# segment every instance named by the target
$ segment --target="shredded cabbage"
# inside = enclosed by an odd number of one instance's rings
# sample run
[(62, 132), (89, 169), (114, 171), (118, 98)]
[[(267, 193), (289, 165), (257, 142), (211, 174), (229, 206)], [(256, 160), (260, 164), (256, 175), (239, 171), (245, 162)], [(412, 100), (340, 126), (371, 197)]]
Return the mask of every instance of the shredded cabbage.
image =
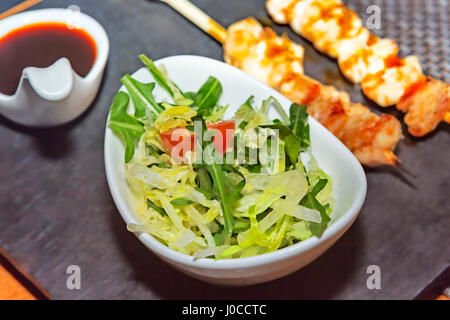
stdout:
[[(277, 250), (315, 236), (320, 236), (317, 226), (326, 226), (334, 204), (331, 179), (320, 167), (311, 154), (309, 146), (309, 135), (300, 137), (291, 121), (306, 121), (306, 118), (293, 120), (281, 109), (281, 105), (272, 97), (264, 101), (261, 109), (254, 107), (250, 99), (238, 109), (233, 119), (235, 123), (235, 140), (241, 144), (241, 149), (237, 148), (237, 158), (230, 164), (211, 166), (192, 164), (188, 161), (175, 161), (166, 150), (159, 134), (171, 129), (190, 126), (193, 120), (202, 116), (202, 110), (194, 105), (195, 93), (184, 94), (168, 77), (166, 71), (162, 68), (160, 81), (164, 81), (173, 94), (173, 104), (153, 101), (163, 109), (155, 118), (145, 117), (138, 120), (143, 123), (145, 131), (136, 142), (137, 148), (131, 160), (126, 165), (126, 180), (131, 192), (130, 200), (133, 205), (137, 223), (127, 225), (128, 231), (150, 234), (167, 246), (182, 253), (191, 255), (198, 259), (207, 258), (224, 259), (249, 257)], [(203, 120), (216, 122), (221, 120), (227, 107), (220, 107), (212, 91), (211, 95), (207, 95), (201, 100), (211, 108)], [(273, 121), (266, 115), (270, 106), (274, 106), (283, 121)], [(252, 162), (247, 159), (249, 151), (257, 152), (257, 161)], [(232, 228), (228, 231), (230, 220), (228, 213), (232, 213)], [(277, 130), (280, 126), (284, 131), (282, 136)], [(204, 84), (202, 94), (209, 91)], [(303, 123), (303, 128), (309, 128)]]

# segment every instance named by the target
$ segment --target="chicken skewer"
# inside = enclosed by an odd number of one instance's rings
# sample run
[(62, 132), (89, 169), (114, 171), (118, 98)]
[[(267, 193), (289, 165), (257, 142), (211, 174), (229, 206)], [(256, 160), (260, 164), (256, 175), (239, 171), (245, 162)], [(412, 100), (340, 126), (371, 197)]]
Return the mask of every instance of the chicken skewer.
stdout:
[(287, 38), (278, 37), (272, 29), (262, 27), (254, 18), (248, 18), (231, 25), (228, 30), (228, 35), (224, 46), (225, 58), (226, 62), (241, 69), (261, 81), (276, 89), (292, 101), (309, 106), (307, 112), (321, 123), (344, 143), (355, 155), (361, 163), (371, 166), (384, 164), (395, 165), (398, 161), (392, 152), (401, 136), (401, 129), (400, 124), (396, 118), (387, 114), (377, 115), (361, 104), (352, 103), (348, 95), (331, 86), (327, 86), (302, 74), (303, 68), (298, 67), (299, 62), (292, 53), (297, 45)]
[(450, 85), (446, 84), (441, 81), (423, 75), (418, 58), (414, 56), (409, 56), (403, 59), (398, 57), (398, 46), (392, 39), (380, 39), (363, 26), (361, 20), (355, 12), (343, 4), (341, 0), (267, 0), (266, 5), (268, 12), (276, 22), (290, 25), (294, 31), (311, 41), (318, 50), (336, 59), (343, 74), (354, 83), (361, 83), (364, 94), (379, 105), (384, 107), (396, 104), (398, 109), (406, 113), (405, 122), (408, 126), (408, 131), (414, 136), (422, 136), (434, 130), (441, 121), (450, 122)]
[(361, 104), (352, 103), (348, 95), (331, 86), (324, 85), (319, 82), (308, 77), (303, 74), (303, 60), (304, 48), (285, 37), (279, 37), (271, 28), (263, 28), (254, 18), (248, 18), (231, 25), (227, 31), (205, 14), (189, 2), (185, 0), (161, 0), (173, 7), (206, 32), (223, 44), (225, 61), (251, 75), (262, 82), (277, 90), (294, 102), (308, 105), (308, 113), (321, 123), (342, 141), (355, 155), (361, 163), (368, 166), (389, 165), (398, 165), (398, 160), (393, 151), (402, 135), (400, 123), (395, 117), (385, 114), (377, 115)]

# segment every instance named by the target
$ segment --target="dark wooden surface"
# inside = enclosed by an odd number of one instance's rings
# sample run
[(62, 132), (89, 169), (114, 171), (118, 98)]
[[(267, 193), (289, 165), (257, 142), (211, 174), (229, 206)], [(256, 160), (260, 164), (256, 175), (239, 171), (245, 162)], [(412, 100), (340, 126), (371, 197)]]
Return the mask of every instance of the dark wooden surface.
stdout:
[[(103, 24), (110, 37), (111, 53), (103, 85), (96, 100), (87, 112), (73, 123), (58, 128), (42, 130), (23, 128), (0, 117), (0, 244), (26, 271), (32, 275), (57, 299), (131, 299), (214, 298), (223, 299), (242, 298), (263, 299), (292, 298), (351, 299), (412, 298), (450, 264), (449, 232), (450, 228), (450, 127), (441, 124), (437, 130), (426, 138), (415, 139), (406, 135), (396, 152), (416, 178), (406, 178), (394, 170), (367, 169), (368, 195), (359, 219), (340, 241), (319, 259), (295, 274), (270, 283), (242, 288), (226, 288), (209, 285), (190, 278), (174, 270), (156, 258), (126, 228), (112, 200), (106, 182), (103, 160), (103, 141), (106, 116), (112, 97), (120, 85), (120, 77), (141, 67), (136, 55), (144, 52), (155, 59), (174, 54), (195, 54), (222, 59), (222, 49), (218, 44), (169, 8), (155, 1), (135, 0), (66, 1), (47, 0), (36, 7), (66, 7), (70, 4), (76, 4)], [(319, 54), (286, 27), (276, 26), (278, 33), (285, 32), (307, 48), (305, 63), (306, 73), (324, 82), (331, 83), (351, 93), (353, 99), (370, 105), (375, 110), (380, 110), (364, 99), (358, 86), (351, 85), (341, 77), (335, 62)], [(225, 1), (199, 0), (194, 2), (226, 26), (237, 20), (251, 15), (261, 18), (266, 17), (264, 0), (229, 0)], [(81, 290), (67, 290), (66, 285), (66, 267), (77, 264), (81, 269)], [(368, 290), (366, 268), (373, 264), (381, 266), (382, 290)], [(20, 1), (2, 0), (0, 6), (0, 12)], [(359, 10), (365, 11), (364, 2), (348, 1)]]

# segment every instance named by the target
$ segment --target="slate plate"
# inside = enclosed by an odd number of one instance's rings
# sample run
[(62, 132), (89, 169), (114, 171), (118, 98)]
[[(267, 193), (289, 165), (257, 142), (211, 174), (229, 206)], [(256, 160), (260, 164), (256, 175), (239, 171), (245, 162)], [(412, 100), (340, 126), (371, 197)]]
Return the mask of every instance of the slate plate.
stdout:
[[(114, 298), (118, 299), (217, 298), (281, 299), (318, 298), (346, 299), (357, 298), (368, 299), (413, 298), (450, 264), (450, 248), (448, 237), (450, 226), (450, 127), (441, 124), (435, 132), (420, 140), (406, 135), (396, 152), (416, 178), (406, 178), (394, 170), (367, 169), (368, 187), (367, 200), (358, 220), (341, 240), (318, 260), (291, 276), (266, 284), (237, 289), (211, 286), (190, 278), (172, 269), (155, 257), (131, 234), (127, 232), (109, 194), (103, 166), (103, 139), (105, 120), (113, 95), (120, 86), (119, 78), (140, 68), (137, 55), (144, 52), (155, 59), (174, 54), (195, 54), (222, 59), (222, 49), (218, 44), (169, 8), (155, 1), (134, 0), (70, 1), (47, 0), (36, 7), (65, 7), (76, 4), (103, 24), (110, 36), (111, 54), (101, 91), (90, 109), (81, 117), (69, 125), (47, 130), (27, 129), (0, 118), (0, 244), (26, 271), (32, 275), (57, 299)], [(447, 1), (423, 1), (419, 0), (353, 1), (346, 2), (363, 15), (368, 4), (379, 3), (382, 9), (382, 30), (377, 31), (378, 35), (389, 36), (399, 41), (403, 55), (418, 53), (427, 72), (449, 82), (449, 41), (448, 28), (449, 6)], [(381, 110), (363, 97), (359, 86), (350, 84), (342, 78), (335, 62), (318, 53), (305, 41), (283, 26), (275, 26), (278, 33), (286, 32), (306, 48), (305, 70), (307, 74), (323, 82), (332, 84), (350, 93), (354, 101), (365, 103), (376, 111)], [(225, 26), (237, 20), (252, 15), (261, 18), (267, 17), (263, 0), (231, 0), (225, 1), (199, 0), (194, 2)], [(66, 269), (70, 264), (81, 267), (81, 290), (68, 290)], [(381, 290), (369, 290), (366, 285), (368, 265), (378, 265), (381, 269)], [(0, 12), (20, 1), (4, 0), (0, 2)], [(392, 109), (388, 111), (402, 118), (401, 114)]]

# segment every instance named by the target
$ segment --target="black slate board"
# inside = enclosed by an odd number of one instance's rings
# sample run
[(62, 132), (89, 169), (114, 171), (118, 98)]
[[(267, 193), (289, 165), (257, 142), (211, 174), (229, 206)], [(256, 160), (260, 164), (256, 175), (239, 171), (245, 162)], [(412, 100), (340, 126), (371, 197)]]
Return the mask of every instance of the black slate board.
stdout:
[[(244, 288), (226, 288), (209, 285), (190, 278), (169, 267), (154, 256), (132, 234), (128, 232), (110, 196), (105, 177), (103, 159), (103, 141), (105, 122), (111, 100), (120, 85), (119, 79), (123, 74), (133, 72), (141, 66), (136, 56), (143, 52), (155, 59), (176, 54), (198, 54), (222, 60), (222, 49), (218, 44), (168, 7), (155, 1), (137, 0), (64, 1), (46, 0), (35, 8), (60, 7), (76, 4), (103, 24), (110, 36), (111, 54), (104, 81), (98, 97), (88, 111), (73, 123), (54, 129), (27, 129), (0, 118), (0, 245), (8, 252), (57, 299), (113, 298), (117, 299), (224, 298), (274, 299), (281, 298), (361, 299), (413, 298), (450, 264), (450, 246), (448, 234), (450, 227), (450, 126), (441, 124), (436, 131), (425, 138), (416, 139), (406, 135), (396, 152), (416, 178), (409, 181), (393, 170), (367, 169), (368, 195), (360, 217), (349, 231), (327, 252), (319, 259), (295, 274), (273, 282)], [(449, 80), (448, 32), (441, 30), (448, 27), (449, 1), (427, 1), (426, 9), (421, 0), (353, 1), (346, 2), (363, 15), (368, 4), (375, 3), (382, 5), (383, 29), (378, 33), (399, 40), (404, 55), (420, 50), (424, 62), (431, 61), (426, 71), (445, 80)], [(365, 103), (375, 110), (382, 110), (363, 98), (359, 86), (350, 84), (342, 78), (335, 62), (318, 53), (305, 41), (283, 26), (275, 26), (278, 33), (286, 32), (306, 48), (305, 70), (307, 74), (321, 81), (333, 84), (350, 93), (354, 101)], [(239, 19), (252, 15), (258, 18), (267, 17), (263, 0), (229, 0), (225, 1), (199, 0), (194, 2), (225, 26)], [(368, 290), (366, 268), (373, 264), (380, 265), (382, 274), (382, 290)], [(66, 285), (66, 268), (70, 265), (81, 266), (81, 290), (67, 290)], [(428, 36), (410, 41), (409, 35), (426, 30), (422, 25), (434, 24), (436, 33), (426, 31)], [(20, 1), (15, 0), (1, 0), (0, 7), (1, 12)], [(401, 117), (395, 110), (386, 109), (391, 113)], [(436, 58), (441, 67), (434, 68)], [(398, 31), (409, 30), (407, 35)]]

